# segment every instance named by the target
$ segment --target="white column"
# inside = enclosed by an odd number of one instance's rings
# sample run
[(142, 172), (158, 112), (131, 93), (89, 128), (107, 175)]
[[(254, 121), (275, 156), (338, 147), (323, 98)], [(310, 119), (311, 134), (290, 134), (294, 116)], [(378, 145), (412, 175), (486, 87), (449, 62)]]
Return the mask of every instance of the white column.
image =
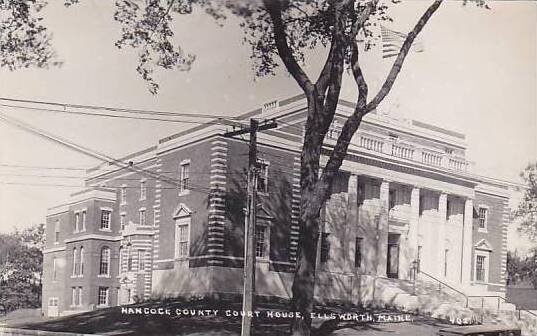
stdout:
[(446, 229), (447, 203), (447, 199), (448, 195), (446, 193), (442, 192), (439, 196), (438, 216), (439, 216), (437, 223), (438, 232), (437, 257), (437, 275), (442, 278), (444, 277), (444, 261), (445, 239)]
[(410, 274), (410, 270), (413, 262), (417, 259), (417, 250), (418, 242), (419, 228), (420, 190), (418, 186), (414, 186), (411, 191), (410, 207), (409, 226), (408, 236), (407, 249), (406, 253), (408, 257), (407, 259), (408, 265), (405, 265), (407, 273), (406, 278), (409, 278)]
[(347, 209), (347, 213), (345, 229), (345, 234), (344, 239), (346, 240), (346, 244), (345, 248), (346, 252), (346, 264), (345, 271), (350, 272), (354, 270), (355, 244), (355, 240), (358, 234), (357, 225), (358, 221), (357, 196), (357, 190), (358, 177), (354, 174), (349, 175), (348, 188)]
[(378, 239), (377, 244), (377, 274), (381, 276), (387, 276), (387, 254), (388, 232), (389, 228), (388, 224), (389, 216), (389, 180), (383, 180), (380, 187), (380, 198), (379, 221), (377, 235)]
[(472, 238), (473, 230), (473, 199), (467, 198), (465, 202), (463, 230), (463, 234), (462, 267), (461, 281), (464, 286), (470, 286), (471, 280), (472, 257), (473, 243), (473, 236)]

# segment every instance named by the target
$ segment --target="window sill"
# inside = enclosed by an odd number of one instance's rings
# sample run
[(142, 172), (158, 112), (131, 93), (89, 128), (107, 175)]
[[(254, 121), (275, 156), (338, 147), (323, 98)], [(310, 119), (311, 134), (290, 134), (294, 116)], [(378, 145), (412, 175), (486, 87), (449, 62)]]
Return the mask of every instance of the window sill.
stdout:
[(99, 274), (98, 276), (97, 274), (97, 278), (110, 278), (110, 275), (103, 275)]
[(53, 243), (55, 244), (53, 245), (57, 245), (61, 244), (57, 241)]
[(99, 304), (95, 307), (100, 308), (106, 308), (110, 306), (107, 304)]
[(140, 198), (139, 201), (145, 201), (148, 199), (146, 198)]
[(488, 232), (487, 228), (478, 228), (478, 232), (481, 233), (488, 233)]
[(99, 231), (106, 232), (112, 232), (112, 230), (111, 229), (101, 228), (100, 227)]
[(186, 190), (182, 190), (184, 191), (179, 192), (178, 196), (185, 196), (190, 194), (190, 190), (188, 189)]

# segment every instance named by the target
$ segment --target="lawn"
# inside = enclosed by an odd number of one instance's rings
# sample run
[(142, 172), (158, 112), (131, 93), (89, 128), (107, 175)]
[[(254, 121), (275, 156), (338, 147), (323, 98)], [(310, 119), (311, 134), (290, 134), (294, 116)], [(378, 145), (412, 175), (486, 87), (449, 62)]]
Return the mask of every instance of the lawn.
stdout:
[[(70, 332), (109, 335), (135, 335), (146, 336), (150, 335), (213, 336), (232, 336), (240, 335), (241, 316), (239, 316), (240, 304), (202, 301), (196, 302), (188, 302), (177, 300), (167, 300), (163, 301), (152, 301), (120, 307), (114, 307), (33, 323), (20, 323), (10, 326), (21, 328), (61, 332)], [(355, 335), (382, 335), (386, 334), (407, 336), (414, 335), (434, 335), (439, 328), (447, 326), (436, 320), (422, 316), (400, 314), (396, 311), (335, 307), (319, 307), (315, 311), (313, 335), (321, 336), (328, 335), (348, 336)], [(254, 318), (253, 335), (260, 336), (288, 335), (291, 318), (283, 316), (286, 307), (280, 304), (261, 304), (257, 311), (259, 316)]]

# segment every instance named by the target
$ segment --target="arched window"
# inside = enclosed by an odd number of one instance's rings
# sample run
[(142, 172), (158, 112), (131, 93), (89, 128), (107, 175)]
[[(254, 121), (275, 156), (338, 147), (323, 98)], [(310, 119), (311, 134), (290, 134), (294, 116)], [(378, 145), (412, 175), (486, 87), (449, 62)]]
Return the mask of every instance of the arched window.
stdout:
[(104, 247), (101, 249), (100, 258), (99, 275), (104, 275), (108, 276), (110, 272), (110, 250), (108, 247)]
[(84, 248), (82, 247), (80, 247), (80, 259), (79, 274), (82, 276), (84, 273)]

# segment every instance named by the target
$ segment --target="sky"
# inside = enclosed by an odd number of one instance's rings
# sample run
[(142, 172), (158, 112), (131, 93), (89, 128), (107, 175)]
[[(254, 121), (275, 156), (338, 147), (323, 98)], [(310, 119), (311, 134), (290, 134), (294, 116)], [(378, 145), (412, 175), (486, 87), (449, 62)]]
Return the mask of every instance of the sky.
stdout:
[[(537, 159), (537, 4), (533, 1), (491, 1), (491, 11), (463, 5), (456, 1), (448, 1), (441, 6), (420, 35), (424, 51), (410, 54), (392, 91), (379, 110), (399, 117), (420, 120), (466, 134), (469, 147), (467, 155), (475, 164), (477, 174), (518, 182), (518, 174), (528, 163)], [(174, 24), (175, 39), (188, 52), (198, 56), (190, 72), (160, 71), (155, 75), (161, 87), (159, 95), (152, 95), (135, 71), (137, 55), (129, 50), (119, 50), (113, 46), (121, 31), (113, 19), (113, 1), (82, 0), (80, 5), (65, 9), (59, 1), (49, 4), (44, 13), (45, 23), (53, 34), (52, 43), (64, 66), (47, 69), (28, 69), (11, 72), (0, 68), (0, 97), (16, 98), (57, 102), (234, 116), (256, 108), (265, 102), (298, 94), (301, 90), (283, 70), (273, 76), (255, 79), (251, 67), (249, 47), (241, 44), (242, 32), (232, 17), (222, 27), (198, 11), (191, 15), (178, 17)], [(4, 165), (84, 168), (94, 165), (97, 161), (0, 122), (0, 233), (44, 222), (47, 208), (64, 200), (82, 184), (82, 171), (72, 170), (15, 168)], [(118, 157), (154, 144), (161, 138), (190, 126), (182, 124), (67, 115), (0, 107), (0, 111), (74, 142), (113, 156)], [(409, 31), (431, 1), (415, 0), (393, 6), (391, 13), (395, 21), (388, 27), (403, 32)], [(364, 72), (373, 94), (380, 86), (390, 65), (375, 49), (364, 56)], [(305, 69), (312, 78), (316, 77), (326, 50), (315, 50), (307, 55)], [(356, 101), (356, 90), (352, 79), (346, 74), (342, 91), (342, 99)], [(69, 186), (36, 186), (27, 184), (60, 184)], [(65, 178), (44, 177), (58, 174)]]

